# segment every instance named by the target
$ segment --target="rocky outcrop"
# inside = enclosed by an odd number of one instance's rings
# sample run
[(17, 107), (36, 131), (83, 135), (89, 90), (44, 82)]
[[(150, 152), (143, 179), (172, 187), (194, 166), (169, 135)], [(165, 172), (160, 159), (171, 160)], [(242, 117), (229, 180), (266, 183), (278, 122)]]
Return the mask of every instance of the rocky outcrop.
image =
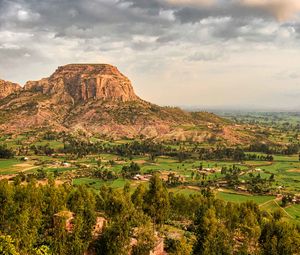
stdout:
[[(80, 130), (90, 134), (94, 134), (115, 139), (141, 137), (162, 140), (179, 140), (203, 142), (210, 140), (216, 140), (229, 143), (244, 143), (258, 139), (254, 133), (238, 130), (229, 122), (213, 114), (203, 112), (199, 113), (190, 113), (177, 108), (158, 106), (145, 101), (136, 96), (130, 81), (116, 67), (105, 64), (71, 64), (58, 68), (50, 77), (35, 81), (27, 82), (24, 88), (6, 82), (4, 86), (0, 84), (1, 97), (11, 95), (0, 101), (0, 133), (20, 133), (34, 130), (50, 130), (72, 132)], [(11, 93), (17, 91), (19, 93)]]
[(15, 83), (7, 82), (9, 81), (0, 80), (0, 99), (4, 98), (8, 96), (13, 93), (21, 90), (21, 86)]
[(38, 91), (48, 95), (59, 94), (71, 97), (75, 104), (76, 103), (85, 102), (92, 99), (94, 100), (117, 101), (125, 102), (130, 101), (134, 101), (139, 99), (135, 94), (133, 88), (129, 79), (119, 72), (117, 68), (113, 66), (105, 64), (72, 64), (60, 67), (48, 78), (33, 82), (27, 82), (24, 88), (25, 90)]

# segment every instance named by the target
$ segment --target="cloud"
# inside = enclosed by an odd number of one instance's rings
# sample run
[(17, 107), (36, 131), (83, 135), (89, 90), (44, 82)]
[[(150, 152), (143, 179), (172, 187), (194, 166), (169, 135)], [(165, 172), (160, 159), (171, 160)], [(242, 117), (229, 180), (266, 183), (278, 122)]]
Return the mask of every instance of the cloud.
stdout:
[(203, 61), (205, 62), (210, 61), (222, 60), (225, 56), (224, 57), (224, 52), (219, 51), (215, 51), (213, 52), (196, 52), (196, 53), (192, 55), (187, 58), (188, 61), (196, 62)]
[(300, 1), (298, 0), (239, 0), (241, 5), (248, 7), (261, 9), (270, 13), (280, 21), (284, 21), (295, 18), (297, 13), (299, 13), (300, 9)]
[(216, 0), (164, 0), (166, 3), (177, 6), (194, 6), (199, 7), (208, 6), (212, 6), (216, 4), (217, 3)]
[[(299, 52), (300, 22), (296, 17), (299, 9), (297, 0), (149, 0), (92, 0), (88, 1), (78, 0), (0, 0), (0, 78), (22, 83), (27, 80), (34, 79), (49, 75), (57, 66), (73, 62), (106, 62), (116, 65), (133, 80), (135, 86), (141, 95), (158, 103), (176, 104), (176, 98), (196, 103), (200, 100), (213, 101), (208, 97), (213, 90), (228, 92), (227, 86), (232, 86), (232, 91), (238, 91), (243, 83), (254, 84), (253, 97), (254, 99), (257, 87), (262, 85), (261, 79), (268, 84), (287, 82), (276, 78), (274, 74), (289, 66), (291, 70), (286, 76), (291, 84), (294, 80)], [(184, 98), (182, 90), (183, 84), (193, 91)], [(257, 69), (251, 67), (258, 61), (265, 64)], [(170, 97), (168, 92), (174, 88), (175, 93)], [(274, 80), (267, 80), (265, 72)], [(269, 67), (267, 62), (280, 67)], [(245, 93), (240, 93), (241, 102)], [(204, 81), (208, 86), (204, 88)], [(227, 83), (222, 87), (226, 79)], [(208, 91), (202, 94), (203, 90)], [(223, 100), (220, 95), (219, 100)]]

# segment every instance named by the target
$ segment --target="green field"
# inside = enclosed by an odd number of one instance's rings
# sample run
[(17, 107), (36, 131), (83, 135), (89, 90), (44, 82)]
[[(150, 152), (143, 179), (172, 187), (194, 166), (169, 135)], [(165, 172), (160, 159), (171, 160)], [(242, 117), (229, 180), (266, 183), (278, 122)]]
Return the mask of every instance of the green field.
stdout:
[(222, 192), (218, 192), (217, 194), (217, 198), (230, 202), (235, 202), (240, 203), (250, 201), (256, 202), (258, 204), (262, 204), (274, 199), (276, 197), (270, 196), (258, 196), (260, 195), (254, 196), (241, 194), (233, 193)]
[(79, 178), (73, 180), (73, 185), (86, 185), (94, 189), (99, 190), (101, 186), (105, 185), (112, 188), (123, 188), (127, 180), (119, 179), (112, 181), (105, 181), (94, 178)]

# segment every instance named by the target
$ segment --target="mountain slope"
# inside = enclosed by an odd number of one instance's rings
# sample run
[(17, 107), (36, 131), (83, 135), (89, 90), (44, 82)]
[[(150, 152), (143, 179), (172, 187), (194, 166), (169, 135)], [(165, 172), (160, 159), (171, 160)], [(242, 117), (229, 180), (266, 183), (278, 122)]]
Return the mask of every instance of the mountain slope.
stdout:
[(49, 78), (45, 78), (38, 81), (30, 81), (21, 89), (17, 89), (18, 93), (10, 93), (0, 100), (0, 131), (8, 133), (18, 133), (34, 129), (50, 129), (58, 131), (66, 131), (83, 130), (89, 133), (99, 134), (114, 138), (121, 138), (125, 137), (132, 138), (143, 136), (159, 139), (176, 140), (190, 140), (202, 142), (208, 140), (215, 139), (229, 143), (244, 143), (258, 139), (250, 132), (243, 132), (231, 123), (213, 114), (203, 112), (197, 113), (186, 112), (178, 108), (162, 107), (152, 104), (141, 99), (135, 94), (129, 79), (119, 72), (116, 67), (105, 64), (72, 64), (58, 68)]

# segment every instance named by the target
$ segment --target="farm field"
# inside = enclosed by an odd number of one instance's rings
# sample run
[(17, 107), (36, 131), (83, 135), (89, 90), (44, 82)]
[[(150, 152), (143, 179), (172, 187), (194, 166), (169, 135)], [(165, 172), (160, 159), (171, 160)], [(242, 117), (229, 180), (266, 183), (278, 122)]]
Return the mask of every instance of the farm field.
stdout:
[(217, 198), (224, 200), (228, 202), (232, 202), (239, 203), (247, 202), (251, 201), (256, 203), (260, 205), (272, 200), (274, 200), (275, 197), (271, 196), (258, 196), (248, 195), (236, 193), (222, 192), (218, 192), (217, 194)]
[[(9, 159), (0, 159), (0, 170), (1, 178), (12, 181), (20, 175), (38, 179), (39, 183), (44, 183), (43, 179), (54, 178), (60, 183), (70, 183), (76, 187), (83, 184), (98, 193), (103, 184), (113, 189), (122, 189), (127, 182), (133, 192), (140, 183), (147, 183), (150, 179), (142, 180), (132, 178), (138, 173), (141, 177), (157, 173), (164, 180), (169, 191), (175, 194), (182, 194), (187, 196), (201, 194), (203, 190), (210, 189), (216, 198), (233, 203), (242, 203), (250, 201), (258, 204), (260, 208), (271, 213), (279, 209), (283, 211), (287, 219), (299, 221), (300, 215), (299, 205), (290, 204), (282, 209), (280, 200), (276, 199), (277, 194), (291, 194), (295, 196), (300, 193), (300, 166), (299, 155), (295, 153), (287, 155), (272, 153), (272, 159), (268, 160), (269, 153), (250, 151), (245, 151), (245, 160), (230, 158), (217, 159), (211, 158), (200, 158), (199, 150), (215, 150), (219, 147), (211, 145), (206, 142), (202, 144), (196, 144), (192, 142), (169, 142), (156, 144), (152, 142), (143, 147), (144, 140), (121, 139), (123, 140), (108, 141), (95, 137), (79, 138), (89, 142), (84, 146), (98, 146), (98, 152), (88, 152), (81, 155), (76, 149), (76, 144), (68, 148), (65, 141), (70, 138), (66, 137), (63, 138), (56, 134), (49, 141), (42, 136), (29, 133), (12, 137), (6, 136), (0, 138), (0, 142), (18, 154), (14, 157)], [(126, 176), (125, 169), (130, 169), (134, 163), (139, 170), (130, 176)], [(276, 130), (271, 134), (279, 138)], [(163, 148), (169, 153), (159, 152)], [(154, 146), (150, 151), (146, 146)], [(182, 151), (182, 157), (177, 153)], [(88, 150), (88, 147), (80, 150)], [(133, 150), (138, 150), (136, 154)], [(26, 156), (26, 161), (22, 160)]]

